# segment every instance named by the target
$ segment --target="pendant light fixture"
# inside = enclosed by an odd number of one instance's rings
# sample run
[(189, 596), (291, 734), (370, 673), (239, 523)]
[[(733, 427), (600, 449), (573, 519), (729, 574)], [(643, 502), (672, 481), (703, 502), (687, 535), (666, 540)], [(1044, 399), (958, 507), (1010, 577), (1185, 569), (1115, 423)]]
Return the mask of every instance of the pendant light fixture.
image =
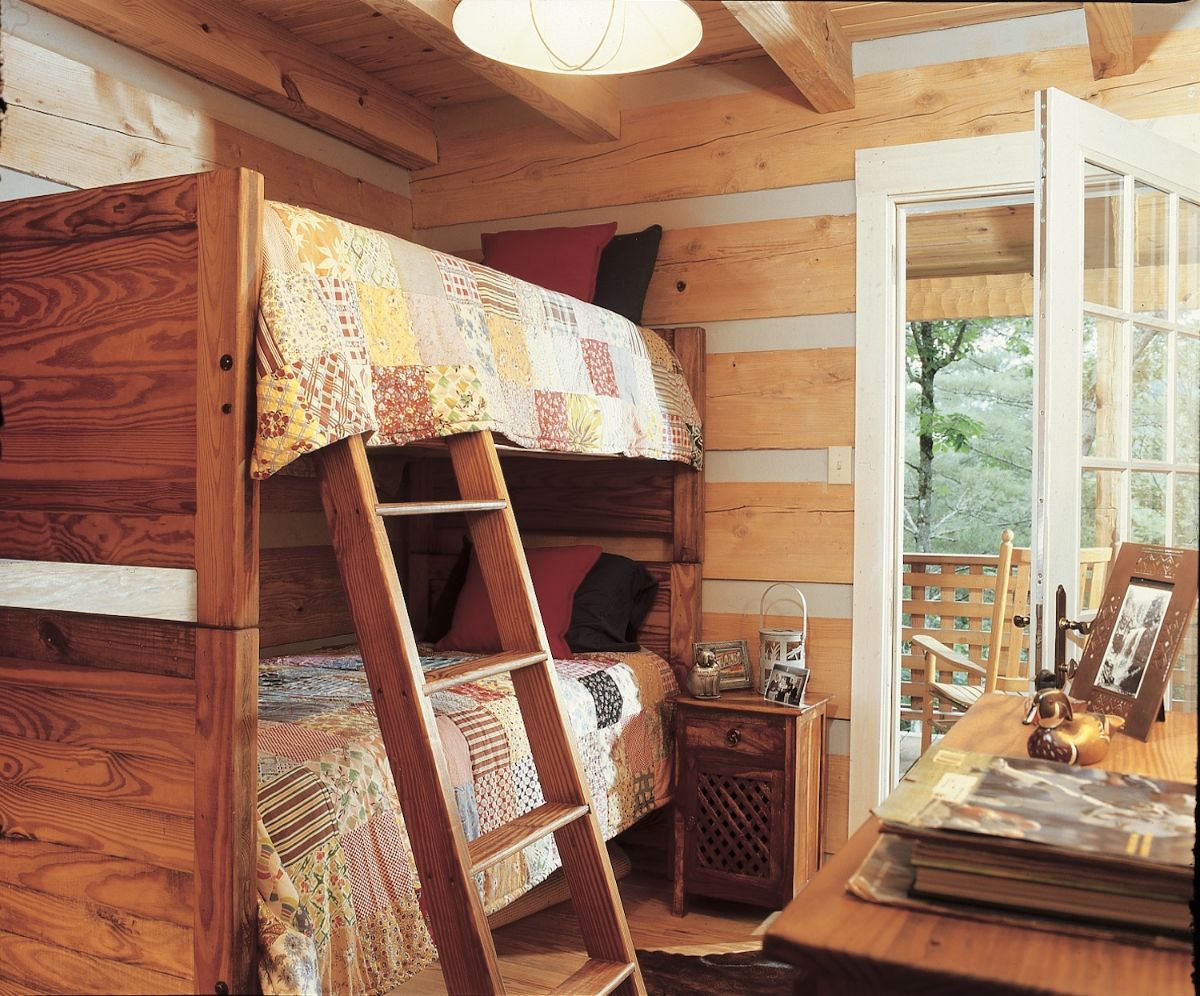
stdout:
[(686, 56), (698, 45), (702, 34), (701, 20), (684, 0), (461, 0), (453, 14), (453, 28), (460, 41), (476, 52), (494, 60), (522, 68), (544, 72), (577, 75), (605, 75), (631, 73), (662, 66)]

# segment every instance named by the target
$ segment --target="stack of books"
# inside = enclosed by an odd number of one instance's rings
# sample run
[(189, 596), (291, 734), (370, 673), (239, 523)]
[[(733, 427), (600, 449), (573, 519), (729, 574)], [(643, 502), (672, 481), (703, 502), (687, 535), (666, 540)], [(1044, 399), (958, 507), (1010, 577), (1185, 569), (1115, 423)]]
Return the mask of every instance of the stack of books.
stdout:
[(864, 898), (918, 908), (951, 909), (984, 919), (1029, 923), (1073, 933), (1151, 936), (1170, 946), (1191, 936), (1196, 826), (1195, 785), (1031, 759), (1009, 758), (938, 748), (928, 751), (875, 813), (884, 824), (878, 843), (847, 887)]

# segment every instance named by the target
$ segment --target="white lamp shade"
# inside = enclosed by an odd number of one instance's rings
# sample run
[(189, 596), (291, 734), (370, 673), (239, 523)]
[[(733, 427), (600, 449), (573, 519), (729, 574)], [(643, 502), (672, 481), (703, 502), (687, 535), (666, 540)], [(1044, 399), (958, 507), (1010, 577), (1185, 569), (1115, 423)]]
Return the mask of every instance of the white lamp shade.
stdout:
[(535, 71), (584, 75), (605, 75), (630, 73), (665, 65), (684, 57), (698, 45), (703, 31), (699, 18), (684, 0), (461, 0), (453, 15), (453, 27), (458, 38), (471, 49), (496, 61)]

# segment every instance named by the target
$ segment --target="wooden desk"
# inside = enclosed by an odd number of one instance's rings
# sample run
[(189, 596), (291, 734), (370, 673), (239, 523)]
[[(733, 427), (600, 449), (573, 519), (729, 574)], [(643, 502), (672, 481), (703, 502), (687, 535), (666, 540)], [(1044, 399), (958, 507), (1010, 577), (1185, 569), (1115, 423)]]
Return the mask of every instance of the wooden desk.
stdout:
[[(846, 893), (845, 882), (859, 866), (879, 834), (879, 822), (871, 816), (776, 920), (766, 935), (763, 948), (768, 955), (809, 970), (801, 985), (803, 992), (861, 994), (884, 992), (934, 994), (939, 992), (1006, 993), (1033, 990), (1067, 993), (1152, 993), (1156, 996), (1192, 993), (1190, 954), (966, 920), (869, 903)], [(1156, 724), (1147, 744), (1116, 734), (1102, 768), (1194, 783), (1196, 776), (1197, 716), (1172, 711), (1164, 724)], [(1024, 699), (996, 694), (980, 699), (941, 741), (945, 746), (1010, 756), (1024, 756), (1028, 729), (1020, 724)]]

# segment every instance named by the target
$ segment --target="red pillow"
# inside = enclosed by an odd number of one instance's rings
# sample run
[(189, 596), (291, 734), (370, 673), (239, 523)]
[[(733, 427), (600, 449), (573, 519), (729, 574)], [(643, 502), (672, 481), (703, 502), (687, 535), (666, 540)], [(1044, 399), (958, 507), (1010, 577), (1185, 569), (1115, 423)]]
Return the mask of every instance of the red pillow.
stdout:
[(546, 288), (564, 293), (586, 302), (592, 302), (601, 254), (615, 234), (617, 222), (596, 225), (508, 231), (482, 234), (481, 241), (484, 254), (483, 265)]
[[(574, 595), (583, 580), (600, 557), (601, 547), (593, 545), (538, 548), (526, 551), (526, 557), (552, 655), (557, 659), (568, 659), (572, 653), (564, 637), (571, 623)], [(436, 645), (437, 650), (497, 651), (501, 649), (499, 634), (484, 585), (476, 554), (472, 553), (467, 575), (456, 605), (450, 630)]]

